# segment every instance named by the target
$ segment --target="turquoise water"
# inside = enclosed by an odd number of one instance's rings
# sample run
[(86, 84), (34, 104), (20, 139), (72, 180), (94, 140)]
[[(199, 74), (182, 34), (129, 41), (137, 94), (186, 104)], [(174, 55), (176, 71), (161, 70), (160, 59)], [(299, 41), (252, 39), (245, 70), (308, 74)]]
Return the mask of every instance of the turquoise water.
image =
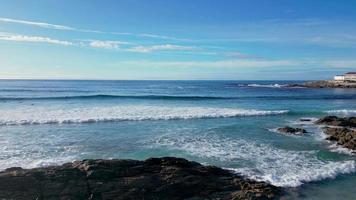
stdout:
[[(344, 116), (356, 116), (356, 89), (325, 89), (285, 88), (286, 81), (100, 81), (39, 81), (1, 80), (0, 85), (0, 169), (16, 166), (27, 168), (57, 164), (85, 158), (124, 158), (143, 159), (155, 156), (177, 156), (207, 164), (212, 164), (231, 169), (251, 179), (266, 181), (278, 186), (285, 187), (289, 193), (288, 199), (355, 199), (356, 171), (356, 158), (347, 151), (339, 148), (324, 140), (324, 135), (319, 127), (307, 122), (301, 123), (300, 118), (316, 118), (329, 114)], [(310, 132), (304, 136), (290, 136), (277, 133), (273, 129), (287, 125), (302, 127)]]

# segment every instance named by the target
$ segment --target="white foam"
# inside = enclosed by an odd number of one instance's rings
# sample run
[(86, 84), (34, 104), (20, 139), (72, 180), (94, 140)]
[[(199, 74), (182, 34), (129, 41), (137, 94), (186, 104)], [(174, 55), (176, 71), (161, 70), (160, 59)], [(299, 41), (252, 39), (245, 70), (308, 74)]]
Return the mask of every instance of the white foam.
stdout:
[(315, 181), (327, 178), (332, 178), (339, 174), (346, 173), (351, 173), (356, 171), (356, 165), (354, 160), (340, 161), (327, 161), (319, 160), (316, 154), (318, 151), (296, 151), (280, 149), (266, 144), (259, 144), (253, 141), (248, 141), (241, 139), (234, 139), (224, 138), (214, 135), (195, 136), (179, 135), (168, 135), (162, 137), (155, 141), (155, 145), (178, 150), (181, 150), (193, 155), (205, 158), (220, 160), (238, 164), (240, 167), (232, 169), (236, 172), (255, 180), (262, 181), (266, 181), (276, 186), (289, 187), (295, 187), (299, 186), (305, 182)]
[(347, 116), (355, 116), (356, 114), (356, 110), (348, 109), (342, 109), (338, 110), (334, 110), (324, 111), (329, 114), (333, 114)]
[(287, 110), (278, 110), (274, 111), (225, 108), (199, 107), (171, 107), (132, 105), (125, 106), (113, 106), (66, 108), (40, 107), (36, 106), (21, 108), (17, 108), (6, 110), (2, 110), (0, 113), (0, 125), (14, 125), (37, 124), (62, 123), (87, 123), (94, 122), (117, 121), (126, 121), (157, 120), (187, 119), (204, 118), (216, 118), (229, 117), (248, 116), (269, 115), (273, 115), (287, 113)]
[(249, 84), (246, 86), (251, 87), (256, 87), (271, 88), (280, 88), (285, 87), (288, 85), (278, 84)]
[(356, 151), (349, 149), (343, 147), (339, 145), (335, 142), (331, 142), (333, 143), (329, 146), (330, 151), (339, 153), (351, 155), (355, 155)]
[(278, 128), (271, 128), (267, 129), (267, 130), (273, 133), (276, 133), (288, 136), (295, 137), (299, 137), (304, 135), (304, 133), (299, 131), (300, 132), (292, 133), (287, 133), (279, 131)]

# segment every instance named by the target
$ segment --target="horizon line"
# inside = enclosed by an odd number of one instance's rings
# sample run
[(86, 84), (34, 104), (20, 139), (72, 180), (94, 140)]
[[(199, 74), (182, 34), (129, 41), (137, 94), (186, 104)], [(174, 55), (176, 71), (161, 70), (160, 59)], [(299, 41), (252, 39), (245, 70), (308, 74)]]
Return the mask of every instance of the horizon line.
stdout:
[(74, 79), (68, 78), (0, 78), (0, 81), (5, 81), (9, 80), (9, 81), (13, 80), (14, 81), (19, 80), (19, 81), (23, 80), (30, 81), (310, 81), (327, 80), (325, 79), (284, 79), (286, 80), (280, 79), (88, 79), (72, 78)]

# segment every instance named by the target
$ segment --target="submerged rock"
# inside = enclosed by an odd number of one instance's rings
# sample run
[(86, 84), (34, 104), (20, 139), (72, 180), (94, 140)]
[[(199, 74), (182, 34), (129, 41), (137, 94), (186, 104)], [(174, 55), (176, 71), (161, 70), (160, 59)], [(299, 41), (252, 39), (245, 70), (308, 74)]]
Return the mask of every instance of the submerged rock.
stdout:
[(300, 118), (299, 121), (304, 122), (311, 122), (313, 120), (309, 118)]
[(68, 163), (61, 166), (56, 166), (32, 169), (10, 168), (0, 173), (0, 199), (15, 199), (19, 200), (36, 199), (59, 199), (63, 200), (90, 199), (130, 199), (134, 200), (139, 199), (151, 200), (168, 199), (172, 200), (187, 199), (195, 200), (212, 199), (226, 200), (229, 199), (273, 199), (280, 195), (280, 188), (265, 183), (248, 180), (221, 168), (210, 166), (204, 166), (198, 163), (179, 158), (169, 157), (153, 158), (144, 161), (130, 160), (85, 160), (72, 163)]
[(337, 126), (348, 127), (356, 128), (356, 117), (344, 117), (330, 116), (326, 116), (316, 121), (315, 123), (321, 125)]
[(300, 128), (295, 128), (287, 126), (286, 127), (282, 127), (277, 129), (277, 131), (282, 133), (289, 134), (300, 135), (308, 132), (304, 129)]

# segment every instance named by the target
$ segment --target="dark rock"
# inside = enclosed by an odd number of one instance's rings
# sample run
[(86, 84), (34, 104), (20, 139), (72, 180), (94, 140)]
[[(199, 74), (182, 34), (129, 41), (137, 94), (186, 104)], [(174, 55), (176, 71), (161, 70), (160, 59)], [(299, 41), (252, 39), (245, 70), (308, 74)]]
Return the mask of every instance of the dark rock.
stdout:
[[(323, 129), (325, 134), (326, 134), (330, 137), (326, 138), (328, 140), (337, 142), (337, 144), (341, 146), (349, 149), (355, 152), (356, 148), (356, 117), (344, 117), (330, 116), (326, 116), (316, 121), (315, 123), (321, 125), (326, 125)], [(328, 127), (331, 126), (333, 127)]]
[(308, 132), (304, 129), (300, 128), (295, 128), (287, 126), (286, 127), (282, 127), (277, 129), (277, 131), (282, 133), (289, 134), (301, 135), (302, 134), (306, 133)]
[(313, 119), (305, 118), (300, 118), (302, 119), (298, 119), (302, 122), (311, 122), (312, 120)]
[(345, 118), (334, 116), (326, 116), (316, 121), (315, 123), (321, 125), (338, 126), (348, 127), (352, 127), (355, 128), (356, 126), (356, 117), (343, 117)]
[(352, 150), (356, 150), (356, 131), (348, 128), (334, 128), (326, 127), (322, 130), (324, 130), (324, 133), (328, 135), (329, 137), (326, 139), (332, 141), (336, 141), (338, 145), (340, 145), (344, 147)]
[(356, 82), (339, 81), (329, 80), (324, 80), (320, 81), (316, 81), (308, 82), (300, 84), (290, 84), (286, 87), (299, 87), (316, 88), (356, 88)]
[(303, 84), (304, 87), (317, 88), (356, 88), (356, 84), (351, 82), (352, 83), (348, 82), (334, 81), (330, 80), (332, 81), (322, 81), (308, 82)]
[(40, 200), (45, 199), (77, 200), (82, 199), (124, 199), (133, 200), (140, 199), (151, 200), (168, 199), (172, 200), (187, 199), (217, 199), (221, 200), (234, 199), (271, 199), (276, 198), (280, 195), (281, 189), (262, 182), (258, 182), (246, 179), (221, 168), (210, 166), (205, 166), (179, 158), (167, 157), (161, 158), (151, 158), (144, 161), (128, 160), (86, 160), (69, 163), (59, 166), (48, 167), (32, 169), (12, 168), (6, 170), (0, 173), (0, 199), (15, 199), (19, 200), (36, 199)]

